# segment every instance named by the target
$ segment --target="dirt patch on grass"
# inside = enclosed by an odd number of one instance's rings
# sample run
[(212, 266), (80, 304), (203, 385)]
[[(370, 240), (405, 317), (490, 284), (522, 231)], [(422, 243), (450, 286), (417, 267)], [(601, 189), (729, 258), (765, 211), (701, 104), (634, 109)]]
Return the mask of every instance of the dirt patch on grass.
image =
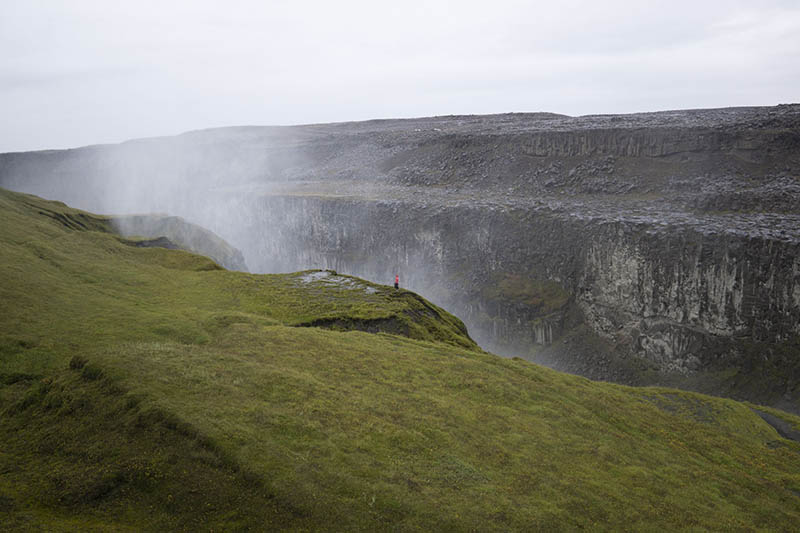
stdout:
[(757, 409), (751, 409), (755, 413), (778, 432), (781, 437), (798, 442), (800, 442), (800, 431), (796, 430), (790, 423), (774, 415)]
[(316, 327), (338, 331), (361, 331), (369, 333), (387, 333), (405, 336), (410, 336), (410, 331), (408, 325), (394, 317), (387, 318), (367, 319), (360, 319), (344, 317), (338, 317), (334, 318), (322, 318), (294, 325), (297, 327)]

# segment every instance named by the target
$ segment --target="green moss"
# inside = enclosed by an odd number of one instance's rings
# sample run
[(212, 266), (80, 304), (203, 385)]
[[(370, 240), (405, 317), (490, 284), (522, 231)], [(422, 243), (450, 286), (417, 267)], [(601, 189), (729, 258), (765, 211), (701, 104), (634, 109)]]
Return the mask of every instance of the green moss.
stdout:
[[(83, 229), (38, 212), (39, 206), (67, 216), (79, 211), (0, 190), (0, 471), (0, 522), (5, 530), (108, 531), (223, 530), (481, 530), (792, 530), (800, 518), (796, 492), (800, 484), (800, 444), (783, 439), (745, 404), (666, 389), (631, 389), (563, 374), (519, 360), (502, 359), (476, 349), (458, 320), (414, 294), (341, 276), (311, 276), (307, 273), (264, 276), (201, 268), (208, 259), (177, 251), (133, 248), (100, 227)], [(337, 330), (302, 326), (321, 320), (341, 321)], [(374, 334), (355, 326), (385, 322)], [(797, 417), (781, 415), (796, 426)]]
[(53, 531), (99, 530), (120, 531), (247, 528), (261, 529), (264, 524), (302, 524), (268, 492), (259, 481), (251, 479), (210, 442), (163, 416), (158, 416), (109, 382), (100, 378), (86, 381), (83, 376), (85, 369), (57, 373), (44, 388), (33, 384), (24, 410), (6, 411), (0, 421), (0, 435), (14, 434), (14, 439), (4, 439), (0, 462), (0, 514), (5, 530), (34, 530), (42, 528)]
[(518, 274), (510, 274), (505, 273), (496, 275), (494, 281), (482, 291), (481, 296), (488, 300), (508, 304), (518, 304), (537, 308), (541, 314), (548, 314), (561, 309), (568, 303), (569, 295), (559, 284), (552, 281), (532, 279)]

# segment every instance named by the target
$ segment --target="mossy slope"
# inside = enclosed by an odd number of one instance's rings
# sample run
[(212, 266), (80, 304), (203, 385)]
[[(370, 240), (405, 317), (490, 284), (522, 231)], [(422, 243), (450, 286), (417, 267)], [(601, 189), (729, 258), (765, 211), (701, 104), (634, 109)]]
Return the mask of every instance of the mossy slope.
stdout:
[[(745, 404), (665, 389), (634, 389), (591, 381), (481, 352), (467, 337), (459, 321), (415, 295), (327, 272), (263, 276), (224, 271), (208, 259), (181, 251), (127, 246), (109, 230), (108, 220), (28, 196), (0, 191), (0, 522), (8, 529), (89, 530), (514, 530), (792, 530), (800, 518), (800, 445), (782, 438)], [(772, 411), (797, 427), (798, 419)]]

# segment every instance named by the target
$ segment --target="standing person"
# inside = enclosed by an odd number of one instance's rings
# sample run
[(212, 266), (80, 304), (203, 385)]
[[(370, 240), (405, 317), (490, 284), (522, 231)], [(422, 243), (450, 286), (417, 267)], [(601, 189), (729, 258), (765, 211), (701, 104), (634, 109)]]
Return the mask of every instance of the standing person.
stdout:
[(395, 289), (399, 289), (399, 275), (396, 275), (394, 285)]

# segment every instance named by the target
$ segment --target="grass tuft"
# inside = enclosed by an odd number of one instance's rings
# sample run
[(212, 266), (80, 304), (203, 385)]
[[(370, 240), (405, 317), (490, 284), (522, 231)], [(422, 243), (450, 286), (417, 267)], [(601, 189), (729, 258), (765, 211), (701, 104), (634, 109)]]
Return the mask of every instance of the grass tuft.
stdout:
[(69, 368), (72, 370), (78, 370), (82, 369), (86, 366), (88, 362), (86, 358), (79, 355), (75, 355), (70, 359)]

